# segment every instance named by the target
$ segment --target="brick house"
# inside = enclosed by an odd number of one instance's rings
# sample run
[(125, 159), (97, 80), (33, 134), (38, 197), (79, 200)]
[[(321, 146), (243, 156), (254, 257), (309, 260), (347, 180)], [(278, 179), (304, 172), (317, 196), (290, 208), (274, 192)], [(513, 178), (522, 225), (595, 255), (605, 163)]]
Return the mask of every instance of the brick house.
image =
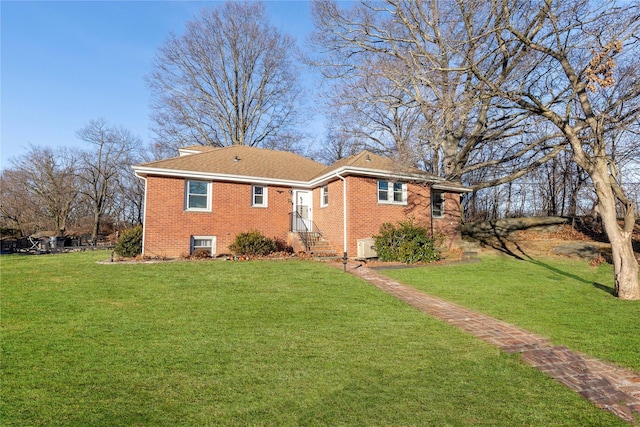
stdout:
[(176, 257), (189, 255), (202, 250), (218, 255), (230, 253), (228, 247), (239, 233), (258, 229), (263, 235), (284, 240), (296, 250), (313, 251), (321, 242), (341, 256), (345, 251), (349, 257), (365, 256), (366, 239), (378, 234), (381, 224), (398, 221), (411, 217), (437, 234), (444, 234), (450, 244), (459, 239), (461, 217), (460, 194), (468, 190), (464, 187), (416, 169), (403, 167), (389, 159), (365, 151), (327, 166), (293, 153), (240, 146), (220, 147), (190, 147), (181, 149), (179, 157), (134, 166), (135, 174), (145, 181), (145, 208), (143, 250), (145, 256)]

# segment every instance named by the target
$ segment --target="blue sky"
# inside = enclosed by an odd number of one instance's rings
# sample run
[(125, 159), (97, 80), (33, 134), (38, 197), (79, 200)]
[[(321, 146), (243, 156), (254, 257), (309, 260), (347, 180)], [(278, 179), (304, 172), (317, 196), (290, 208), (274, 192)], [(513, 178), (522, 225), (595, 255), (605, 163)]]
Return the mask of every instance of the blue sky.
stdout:
[[(150, 72), (153, 58), (170, 33), (181, 33), (187, 21), (192, 20), (202, 8), (219, 6), (221, 1), (4, 1), (0, 2), (1, 53), (0, 96), (0, 168), (10, 167), (10, 158), (24, 154), (30, 146), (83, 146), (75, 132), (93, 119), (103, 118), (112, 124), (125, 127), (147, 142), (151, 140), (149, 113), (150, 93), (143, 78)], [(272, 23), (281, 31), (293, 35), (301, 46), (312, 29), (309, 4), (305, 1), (265, 1)]]

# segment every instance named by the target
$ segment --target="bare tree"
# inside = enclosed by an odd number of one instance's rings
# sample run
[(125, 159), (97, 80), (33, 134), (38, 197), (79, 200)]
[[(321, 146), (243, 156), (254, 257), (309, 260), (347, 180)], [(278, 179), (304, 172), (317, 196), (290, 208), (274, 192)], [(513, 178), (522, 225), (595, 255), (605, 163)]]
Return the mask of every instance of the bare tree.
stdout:
[[(637, 76), (638, 20), (640, 5), (634, 3), (620, 7), (614, 0), (595, 3), (588, 0), (494, 0), (490, 2), (476, 0), (428, 1), (390, 0), (375, 2), (362, 1), (351, 9), (342, 9), (331, 0), (319, 0), (313, 3), (317, 30), (314, 42), (325, 50), (317, 63), (329, 78), (367, 75), (370, 62), (389, 56), (398, 66), (386, 76), (419, 104), (432, 131), (427, 133), (441, 148), (444, 175), (453, 180), (465, 176), (482, 176), (484, 181), (475, 183), (477, 188), (505, 183), (524, 176), (570, 147), (574, 162), (588, 174), (598, 198), (598, 209), (613, 249), (615, 294), (624, 299), (639, 299), (638, 266), (632, 250), (631, 235), (635, 220), (633, 204), (626, 195), (614, 153), (615, 137), (638, 121), (639, 84)], [(616, 211), (624, 213), (624, 225), (618, 226)], [(546, 123), (552, 125), (553, 131), (539, 133)]]
[[(539, 168), (522, 177), (510, 182), (477, 190), (464, 199), (464, 214), (467, 221), (485, 220), (517, 216), (566, 216), (571, 217), (593, 215), (594, 202), (596, 198), (587, 174), (573, 162), (571, 153), (565, 151), (556, 158), (546, 163)], [(481, 175), (473, 178), (481, 181), (485, 179)]]
[[(113, 195), (114, 212), (113, 214), (118, 223), (116, 227), (118, 229), (126, 228), (134, 225), (143, 224), (144, 202), (144, 181), (136, 176), (132, 168), (128, 167), (122, 170), (114, 186)], [(138, 160), (134, 157), (129, 161), (129, 165), (137, 164), (143, 162)]]
[[(629, 124), (638, 121), (640, 93), (640, 82), (637, 78), (639, 34), (640, 23), (638, 19), (640, 7), (637, 3), (622, 7), (614, 1), (591, 2), (586, 0), (556, 2), (551, 0), (494, 0), (495, 18), (489, 44), (497, 48), (471, 62), (475, 74), (491, 96), (499, 97), (527, 115), (547, 120), (557, 128), (572, 151), (574, 162), (589, 175), (598, 198), (598, 211), (612, 247), (615, 294), (623, 299), (640, 299), (640, 288), (638, 284), (638, 264), (633, 252), (632, 235), (635, 219), (634, 207), (624, 191), (613, 151), (614, 133), (625, 132)], [(502, 81), (492, 78), (485, 65), (500, 61), (521, 76), (515, 81)], [(623, 225), (618, 224), (617, 208), (623, 212)]]
[(259, 146), (274, 143), (282, 135), (289, 136), (296, 135), (292, 128), (298, 119), (296, 106), (301, 94), (297, 84), (298, 75), (293, 63), (295, 44), (293, 38), (281, 34), (273, 27), (269, 25), (265, 7), (262, 3), (228, 1), (218, 8), (203, 10), (197, 18), (187, 24), (186, 32), (180, 36), (172, 35), (158, 53), (148, 82), (153, 94), (153, 117), (158, 143), (172, 147), (198, 144), (216, 146), (241, 145)]
[(133, 153), (140, 147), (142, 141), (123, 128), (112, 126), (104, 120), (100, 119), (91, 121), (77, 132), (78, 137), (93, 146), (82, 153), (80, 165), (79, 176), (82, 183), (81, 192), (90, 205), (93, 218), (92, 232), (91, 236), (94, 244), (99, 233), (101, 221), (117, 193), (119, 177), (123, 174), (130, 173), (127, 169), (135, 162), (132, 158)]
[(585, 186), (588, 177), (582, 168), (577, 166), (573, 160), (571, 152), (565, 150), (559, 156), (543, 165), (538, 169), (534, 171), (525, 178), (527, 183), (540, 194), (540, 211), (535, 213), (538, 215), (561, 216), (576, 216), (578, 207), (578, 200), (581, 192)]
[(437, 169), (437, 158), (432, 151), (428, 151), (429, 143), (425, 139), (425, 120), (419, 105), (403, 91), (397, 89), (395, 85), (385, 78), (383, 72), (379, 75), (372, 74), (358, 78), (334, 81), (330, 92), (325, 95), (328, 100), (325, 108), (331, 120), (332, 131), (338, 131), (346, 141), (333, 140), (335, 144), (343, 145), (347, 141), (351, 141), (354, 148), (367, 149), (382, 155), (399, 159), (414, 166), (422, 163), (430, 171), (435, 173)]
[[(312, 157), (328, 165), (332, 164), (337, 161), (355, 154), (362, 150), (364, 147), (361, 141), (356, 140), (352, 134), (341, 127), (339, 121), (341, 118), (337, 117), (332, 120), (330, 115), (330, 119), (326, 129), (324, 140), (316, 153), (313, 153)], [(335, 111), (336, 116), (339, 116), (339, 112)]]
[[(534, 168), (557, 155), (562, 150), (560, 141), (552, 135), (544, 135), (543, 141), (532, 141), (526, 130), (535, 125), (534, 120), (516, 110), (503, 108), (505, 103), (501, 98), (491, 96), (478, 85), (478, 81), (469, 64), (478, 54), (492, 21), (492, 8), (490, 3), (481, 0), (444, 2), (433, 0), (420, 2), (404, 0), (364, 1), (345, 9), (332, 0), (317, 0), (313, 6), (316, 31), (313, 41), (318, 54), (307, 62), (319, 67), (325, 77), (368, 82), (385, 80), (387, 84), (366, 85), (366, 89), (378, 89), (374, 94), (358, 99), (362, 103), (370, 103), (372, 96), (388, 100), (402, 91), (401, 105), (408, 107), (416, 106), (422, 113), (420, 132), (422, 136), (421, 155), (431, 165), (430, 169), (452, 180), (460, 180), (463, 175), (481, 168), (496, 168), (492, 182), (472, 183), (485, 186), (506, 182), (524, 175)], [(504, 83), (513, 79), (512, 68), (502, 68), (498, 61), (488, 65), (487, 73)], [(387, 102), (388, 116), (393, 117), (394, 104)], [(507, 169), (499, 167), (508, 161), (513, 166), (519, 159), (517, 166)], [(398, 129), (390, 128), (397, 137)]]
[(3, 226), (17, 230), (21, 236), (29, 235), (34, 233), (39, 229), (45, 229), (47, 226), (45, 221), (48, 215), (42, 212), (39, 199), (35, 198), (27, 184), (27, 177), (24, 172), (13, 169), (4, 169), (0, 175), (0, 218), (2, 218)]
[[(22, 180), (21, 184), (15, 183), (21, 188), (28, 192), (32, 201), (37, 204), (37, 209), (43, 209), (51, 223), (57, 236), (65, 235), (68, 220), (78, 193), (78, 184), (76, 172), (77, 160), (77, 154), (71, 150), (65, 149), (54, 150), (50, 148), (36, 147), (31, 147), (28, 152), (12, 161), (14, 174)], [(46, 225), (41, 222), (40, 227)]]

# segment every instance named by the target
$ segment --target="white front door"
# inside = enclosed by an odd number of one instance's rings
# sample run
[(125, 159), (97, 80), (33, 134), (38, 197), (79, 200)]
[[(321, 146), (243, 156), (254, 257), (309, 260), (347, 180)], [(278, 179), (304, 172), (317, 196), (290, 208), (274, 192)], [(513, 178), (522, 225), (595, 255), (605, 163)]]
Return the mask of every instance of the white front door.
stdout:
[(294, 218), (293, 223), (293, 231), (312, 231), (312, 192), (305, 190), (294, 190), (293, 193), (294, 196), (293, 207)]

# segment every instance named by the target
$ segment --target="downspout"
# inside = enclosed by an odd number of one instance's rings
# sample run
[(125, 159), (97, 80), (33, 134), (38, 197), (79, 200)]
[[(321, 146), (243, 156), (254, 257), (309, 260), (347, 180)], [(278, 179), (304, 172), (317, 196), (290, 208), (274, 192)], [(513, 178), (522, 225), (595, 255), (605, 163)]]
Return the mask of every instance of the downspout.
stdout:
[(142, 250), (141, 254), (144, 258), (145, 254), (145, 245), (146, 237), (145, 239), (146, 229), (146, 218), (147, 196), (147, 186), (148, 182), (146, 177), (141, 176), (136, 173), (136, 176), (144, 181), (144, 192), (145, 190), (144, 196), (143, 219), (143, 223), (142, 246)]
[(429, 210), (430, 224), (431, 234), (431, 238), (434, 239), (434, 226), (433, 205), (433, 193), (434, 195), (433, 187), (433, 183), (430, 187), (429, 198), (430, 203)]
[(343, 181), (343, 263), (344, 269), (346, 272), (347, 256), (347, 186), (346, 179), (338, 173), (336, 176)]

